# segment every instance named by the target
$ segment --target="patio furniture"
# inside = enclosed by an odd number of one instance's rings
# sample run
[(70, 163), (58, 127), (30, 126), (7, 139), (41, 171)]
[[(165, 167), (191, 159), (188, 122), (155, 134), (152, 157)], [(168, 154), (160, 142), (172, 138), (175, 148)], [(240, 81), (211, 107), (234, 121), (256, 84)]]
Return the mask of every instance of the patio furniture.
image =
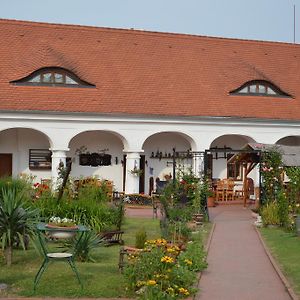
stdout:
[(131, 256), (136, 256), (144, 249), (133, 248), (135, 247), (123, 246), (125, 247), (121, 247), (119, 253), (119, 264), (118, 262), (119, 271), (122, 273), (125, 266), (125, 265), (129, 263), (129, 259), (127, 259)]
[[(78, 246), (82, 238), (84, 232), (89, 230), (85, 226), (79, 225), (75, 227), (70, 228), (66, 227), (49, 227), (44, 223), (39, 223), (37, 226), (38, 240), (40, 244), (42, 253), (44, 257), (43, 263), (42, 264), (34, 279), (34, 292), (38, 284), (49, 263), (52, 262), (64, 261), (68, 263), (72, 270), (75, 274), (78, 281), (81, 287), (83, 287), (81, 280), (74, 261), (74, 257), (76, 256), (78, 250)], [(76, 234), (80, 234), (74, 247), (72, 252), (67, 252), (63, 251), (60, 243), (60, 248), (50, 251), (48, 244), (49, 242), (56, 243), (61, 239), (65, 240), (70, 239)]]
[(100, 235), (101, 241), (103, 241), (104, 245), (105, 246), (109, 246), (119, 244), (119, 245), (123, 245), (124, 244), (124, 240), (122, 238), (123, 233), (124, 235), (124, 231), (114, 230), (116, 231), (108, 231), (101, 234)]
[(225, 201), (233, 201), (234, 199), (234, 186), (235, 184), (233, 179), (224, 179), (223, 181), (224, 193)]
[(219, 180), (217, 183), (216, 192), (216, 201), (224, 201), (225, 199), (225, 195), (224, 184), (223, 180)]

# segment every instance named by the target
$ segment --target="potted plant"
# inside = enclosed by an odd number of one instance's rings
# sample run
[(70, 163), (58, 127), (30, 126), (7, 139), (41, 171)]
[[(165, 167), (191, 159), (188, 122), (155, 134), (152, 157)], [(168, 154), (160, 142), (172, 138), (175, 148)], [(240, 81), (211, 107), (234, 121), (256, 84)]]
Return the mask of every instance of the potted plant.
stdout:
[(206, 199), (208, 208), (209, 207), (213, 207), (215, 206), (215, 202), (214, 191), (213, 193), (212, 188), (208, 179), (206, 178), (205, 178), (202, 183), (201, 188), (201, 197), (202, 199)]
[(63, 239), (73, 237), (76, 233), (78, 227), (72, 219), (64, 218), (54, 216), (49, 219), (49, 221), (45, 226), (49, 231), (49, 235), (54, 238), (58, 238)]
[(135, 167), (133, 168), (135, 169), (130, 170), (130, 173), (133, 175), (138, 177), (142, 175), (143, 174), (143, 170), (139, 169)]

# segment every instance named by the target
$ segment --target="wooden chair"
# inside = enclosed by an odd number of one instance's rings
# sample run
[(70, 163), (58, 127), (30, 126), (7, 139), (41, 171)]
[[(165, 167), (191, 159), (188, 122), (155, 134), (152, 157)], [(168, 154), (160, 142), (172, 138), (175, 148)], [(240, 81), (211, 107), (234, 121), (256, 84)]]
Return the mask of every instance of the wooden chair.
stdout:
[(130, 255), (132, 258), (140, 255), (138, 254), (144, 250), (127, 246), (123, 246), (125, 247), (121, 247), (119, 253), (119, 264), (118, 262), (119, 271), (122, 273), (125, 266), (129, 263), (130, 263)]
[(222, 180), (221, 180), (217, 182), (216, 193), (216, 201), (224, 201), (225, 199), (224, 181)]
[(225, 201), (233, 201), (234, 199), (234, 180), (230, 179), (226, 179), (224, 183), (225, 195)]

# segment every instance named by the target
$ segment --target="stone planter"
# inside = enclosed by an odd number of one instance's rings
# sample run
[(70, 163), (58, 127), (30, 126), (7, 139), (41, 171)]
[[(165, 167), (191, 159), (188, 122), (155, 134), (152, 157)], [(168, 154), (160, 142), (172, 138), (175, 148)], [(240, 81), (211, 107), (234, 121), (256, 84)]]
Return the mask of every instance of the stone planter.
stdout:
[(78, 226), (66, 227), (55, 226), (50, 224), (47, 224), (46, 227), (50, 229), (52, 229), (48, 231), (49, 236), (53, 237), (51, 238), (62, 239), (68, 239), (74, 237), (78, 229)]

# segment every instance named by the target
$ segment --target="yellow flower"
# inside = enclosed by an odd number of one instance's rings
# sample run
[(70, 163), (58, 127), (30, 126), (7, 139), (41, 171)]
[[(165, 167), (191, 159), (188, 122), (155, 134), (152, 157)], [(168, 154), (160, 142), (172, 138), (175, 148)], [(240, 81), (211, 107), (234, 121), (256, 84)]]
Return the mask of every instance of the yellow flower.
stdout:
[(137, 281), (136, 286), (139, 287), (145, 285), (145, 281)]
[(173, 294), (174, 293), (174, 289), (172, 287), (168, 287), (167, 290), (167, 291), (169, 294)]
[(173, 263), (174, 261), (175, 260), (171, 257), (169, 256), (165, 256), (161, 258), (161, 262), (169, 263)]
[(188, 259), (185, 259), (184, 262), (188, 265), (192, 265), (192, 261)]
[(181, 288), (178, 289), (179, 293), (187, 296), (189, 295), (189, 293), (187, 289), (181, 287)]
[(151, 286), (156, 285), (156, 281), (154, 280), (148, 280), (147, 283), (148, 286)]

